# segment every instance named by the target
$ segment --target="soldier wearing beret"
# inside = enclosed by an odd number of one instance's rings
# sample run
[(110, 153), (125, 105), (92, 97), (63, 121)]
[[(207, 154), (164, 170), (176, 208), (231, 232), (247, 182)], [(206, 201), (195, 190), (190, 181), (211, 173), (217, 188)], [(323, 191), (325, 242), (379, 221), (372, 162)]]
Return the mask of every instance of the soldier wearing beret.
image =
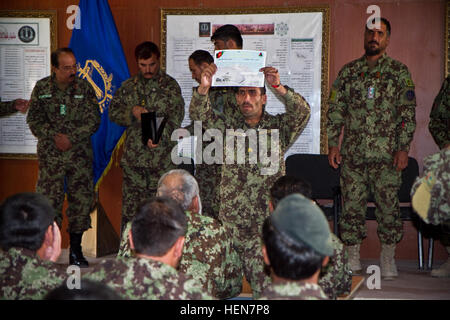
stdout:
[(20, 193), (7, 198), (0, 207), (0, 299), (17, 300), (42, 299), (46, 293), (60, 285), (67, 276), (64, 269), (54, 263), (58, 258), (61, 252), (61, 236), (59, 228), (55, 221), (55, 211), (46, 197), (37, 193)]
[(324, 300), (329, 299), (318, 284), (319, 275), (322, 267), (327, 265), (330, 256), (334, 254), (331, 235), (328, 223), (322, 211), (313, 201), (299, 194), (291, 194), (280, 201), (275, 210), (264, 222), (262, 234), (263, 240), (263, 254), (265, 263), (270, 266), (271, 272), (272, 284), (264, 290), (261, 299), (290, 299), (313, 300)]
[[(382, 276), (387, 280), (392, 279), (398, 274), (394, 259), (396, 245), (402, 238), (403, 230), (397, 193), (401, 185), (401, 171), (408, 165), (408, 153), (415, 129), (415, 111), (416, 103), (413, 83), (408, 69), (404, 64), (389, 57), (385, 52), (390, 40), (391, 28), (388, 20), (382, 18), (372, 20), (372, 25), (366, 25), (364, 36), (365, 55), (349, 63), (342, 68), (332, 86), (329, 102), (328, 121), (327, 128), (329, 151), (328, 157), (330, 165), (336, 169), (341, 164), (341, 184), (343, 200), (343, 208), (340, 224), (341, 238), (348, 250), (350, 266), (353, 272), (358, 273), (362, 270), (360, 262), (360, 244), (366, 236), (365, 219), (367, 199), (371, 192), (374, 196), (376, 207), (377, 231), (382, 247), (380, 259)], [(344, 129), (342, 147), (338, 148), (339, 138), (342, 129)]]
[(95, 93), (89, 82), (76, 76), (77, 68), (76, 61), (73, 51), (69, 48), (61, 48), (52, 53), (51, 60), (53, 74), (37, 82), (32, 92), (27, 120), (30, 130), (38, 139), (37, 151), (39, 163), (39, 173), (36, 191), (48, 197), (52, 205), (58, 213), (57, 222), (61, 227), (63, 205), (65, 194), (65, 184), (67, 188), (68, 207), (66, 211), (69, 224), (68, 230), (70, 235), (70, 264), (87, 267), (88, 263), (82, 254), (81, 241), (83, 233), (91, 227), (90, 214), (94, 198), (93, 171), (93, 152), (91, 142), (91, 137), (96, 131), (100, 124), (100, 115), (98, 103)]
[[(174, 130), (180, 127), (184, 116), (184, 102), (179, 85), (175, 80), (160, 69), (160, 55), (159, 48), (152, 42), (143, 42), (136, 47), (135, 55), (139, 70), (138, 74), (125, 81), (115, 94), (111, 102), (109, 116), (111, 120), (119, 125), (127, 127), (124, 152), (120, 163), (123, 171), (122, 214), (122, 230), (127, 222), (131, 220), (137, 211), (137, 207), (143, 195), (155, 194), (158, 180), (163, 173), (175, 167), (171, 160), (171, 151), (175, 145), (171, 140), (171, 135)], [(158, 145), (149, 139), (143, 146), (141, 124), (141, 113), (156, 112), (156, 117), (166, 117), (167, 121)]]

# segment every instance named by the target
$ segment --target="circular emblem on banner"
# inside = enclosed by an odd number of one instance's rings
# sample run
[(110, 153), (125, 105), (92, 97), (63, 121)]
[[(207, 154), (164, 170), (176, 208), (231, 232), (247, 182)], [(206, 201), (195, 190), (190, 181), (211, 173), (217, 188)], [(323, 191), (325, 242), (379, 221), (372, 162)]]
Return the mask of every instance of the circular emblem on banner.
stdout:
[(36, 33), (34, 29), (32, 27), (28, 26), (24, 26), (20, 28), (18, 33), (19, 39), (23, 42), (27, 43), (31, 42), (35, 39), (36, 35)]

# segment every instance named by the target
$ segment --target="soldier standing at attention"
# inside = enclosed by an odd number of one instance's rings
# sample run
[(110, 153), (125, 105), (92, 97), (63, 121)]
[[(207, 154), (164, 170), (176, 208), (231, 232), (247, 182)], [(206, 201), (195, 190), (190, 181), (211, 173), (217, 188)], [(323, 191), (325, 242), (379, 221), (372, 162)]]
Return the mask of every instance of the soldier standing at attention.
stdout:
[[(415, 98), (414, 85), (407, 67), (403, 64), (387, 56), (386, 49), (390, 40), (391, 28), (388, 20), (383, 18), (374, 20), (373, 29), (366, 26), (364, 36), (365, 55), (349, 63), (342, 68), (332, 86), (329, 103), (327, 132), (329, 149), (328, 159), (330, 164), (334, 169), (341, 165), (341, 184), (343, 199), (343, 210), (340, 222), (341, 238), (348, 251), (350, 267), (355, 274), (361, 271), (360, 258), (360, 244), (366, 235), (365, 221), (367, 198), (371, 192), (374, 196), (376, 207), (376, 217), (378, 224), (378, 235), (381, 242), (381, 270), (383, 278), (390, 280), (397, 276), (397, 269), (394, 260), (396, 245), (401, 239), (403, 230), (397, 193), (401, 185), (401, 172), (408, 165), (408, 153), (415, 129)], [(342, 127), (344, 127), (344, 135), (341, 149), (337, 148)]]
[[(159, 177), (164, 173), (176, 167), (171, 162), (171, 150), (177, 144), (170, 139), (173, 131), (181, 126), (184, 115), (184, 102), (179, 85), (175, 80), (160, 69), (160, 53), (158, 47), (153, 42), (143, 42), (136, 47), (135, 55), (139, 70), (138, 74), (125, 81), (116, 93), (111, 102), (109, 116), (111, 120), (119, 125), (127, 127), (124, 151), (121, 161), (121, 166), (123, 170), (122, 215), (121, 229), (125, 228), (126, 223), (131, 221), (143, 196), (155, 194)], [(156, 112), (156, 117), (166, 117), (167, 121), (161, 138), (158, 144), (154, 144), (149, 138), (147, 145), (143, 145), (141, 134), (141, 113)]]
[(93, 153), (90, 139), (100, 125), (100, 116), (98, 102), (93, 89), (88, 81), (81, 79), (76, 76), (77, 69), (75, 56), (71, 48), (61, 48), (52, 53), (51, 60), (53, 74), (37, 82), (32, 92), (27, 121), (31, 131), (38, 139), (37, 151), (39, 162), (39, 173), (36, 191), (48, 197), (52, 205), (58, 213), (57, 222), (61, 226), (63, 205), (65, 192), (64, 187), (65, 182), (67, 187), (68, 207), (66, 211), (69, 224), (68, 230), (70, 235), (70, 263), (82, 267), (87, 267), (88, 263), (82, 254), (81, 241), (83, 232), (91, 227), (90, 210), (94, 200), (93, 169)]

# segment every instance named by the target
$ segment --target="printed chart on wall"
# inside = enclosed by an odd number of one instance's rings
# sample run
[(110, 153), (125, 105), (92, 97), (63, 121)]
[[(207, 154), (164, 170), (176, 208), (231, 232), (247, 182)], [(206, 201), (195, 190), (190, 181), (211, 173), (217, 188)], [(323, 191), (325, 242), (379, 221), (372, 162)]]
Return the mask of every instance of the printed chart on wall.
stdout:
[[(50, 20), (46, 18), (20, 18), (0, 17), (0, 95), (1, 101), (10, 101), (18, 98), (29, 99), (36, 82), (45, 77), (50, 75), (50, 56), (51, 52), (50, 29)], [(0, 119), (0, 154), (36, 154), (37, 139), (33, 136), (26, 122), (26, 114), (17, 113)]]
[[(181, 87), (186, 106), (186, 116), (183, 122), (183, 127), (190, 123), (188, 109), (192, 94), (192, 88), (198, 84), (192, 79), (188, 64), (188, 58), (191, 53), (198, 49), (208, 50), (214, 56), (214, 45), (209, 39), (217, 28), (225, 24), (233, 24), (240, 29), (243, 39), (243, 50), (260, 50), (266, 52), (266, 66), (274, 66), (280, 71), (281, 83), (290, 87), (305, 97), (312, 109), (311, 118), (306, 128), (298, 139), (287, 152), (286, 157), (291, 154), (301, 153), (320, 154), (320, 144), (322, 76), (322, 57), (323, 43), (322, 39), (323, 19), (323, 12), (297, 12), (295, 13), (235, 14), (213, 14), (209, 15), (181, 14), (172, 15), (168, 12), (165, 23), (166, 31), (165, 38), (166, 72), (177, 80)], [(268, 113), (273, 114), (283, 113), (285, 109), (284, 104), (272, 91), (268, 89), (266, 109)]]

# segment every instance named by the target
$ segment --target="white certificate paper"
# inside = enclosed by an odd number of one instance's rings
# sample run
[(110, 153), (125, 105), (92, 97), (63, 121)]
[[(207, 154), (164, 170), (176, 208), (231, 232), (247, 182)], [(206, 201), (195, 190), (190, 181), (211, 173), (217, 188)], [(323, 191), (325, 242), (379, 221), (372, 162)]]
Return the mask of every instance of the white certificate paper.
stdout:
[(214, 54), (214, 62), (217, 66), (217, 70), (212, 79), (212, 86), (237, 86), (260, 87), (264, 86), (264, 73), (259, 71), (261, 68), (265, 67), (266, 59), (266, 51), (250, 50), (216, 50)]

